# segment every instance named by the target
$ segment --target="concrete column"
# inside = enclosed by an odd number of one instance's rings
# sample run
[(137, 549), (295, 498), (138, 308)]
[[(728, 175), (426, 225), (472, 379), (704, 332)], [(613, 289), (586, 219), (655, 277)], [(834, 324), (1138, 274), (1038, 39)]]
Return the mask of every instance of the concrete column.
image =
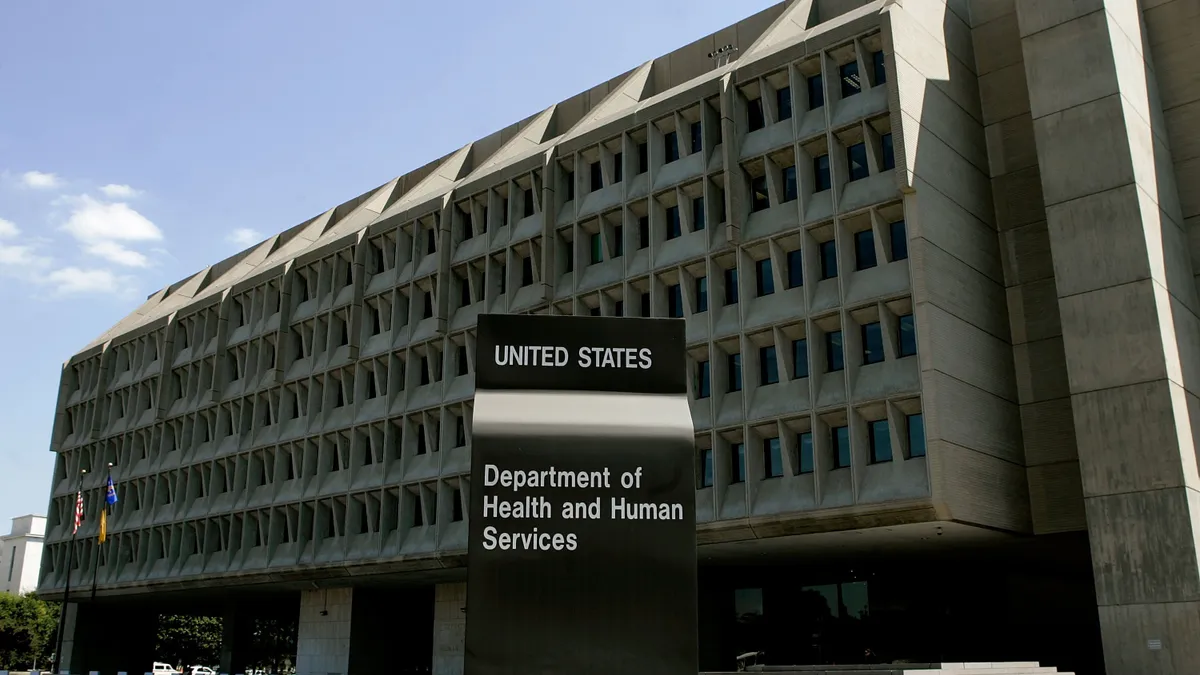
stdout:
[(297, 675), (344, 675), (348, 674), (353, 600), (353, 588), (303, 590), (301, 597), (297, 644)]
[(462, 675), (464, 667), (466, 614), (463, 610), (466, 606), (466, 583), (461, 583), (438, 584), (435, 590), (434, 613), (433, 656), (432, 675)]
[(1055, 274), (1069, 386), (1107, 671), (1110, 675), (1182, 675), (1200, 672), (1200, 555), (1200, 482), (1193, 428), (1200, 420), (1200, 324), (1196, 293), (1153, 68), (1144, 49), (1141, 11), (1130, 0), (1068, 4), (1055, 0), (1017, 0), (1017, 12)]

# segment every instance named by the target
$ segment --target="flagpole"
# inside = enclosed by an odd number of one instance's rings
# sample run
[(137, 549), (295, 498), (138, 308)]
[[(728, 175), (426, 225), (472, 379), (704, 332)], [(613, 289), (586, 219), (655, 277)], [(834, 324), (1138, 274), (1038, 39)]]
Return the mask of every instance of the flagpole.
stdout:
[(82, 483), (88, 469), (81, 469), (77, 483), (77, 495), (72, 507), (72, 521), (73, 531), (68, 550), (66, 565), (66, 577), (58, 627), (57, 643), (54, 656), (53, 670), (54, 674), (60, 673), (61, 654), (64, 638), (66, 616), (70, 592), (71, 570), (73, 559), (73, 550), (77, 535), (76, 515), (78, 500), (82, 490)]
[[(97, 548), (96, 560), (93, 571), (93, 577), (89, 603), (94, 603), (96, 598), (98, 575), (98, 571), (100, 564), (100, 558), (103, 542), (98, 539)], [(105, 497), (102, 501), (102, 508), (104, 512), (107, 540), (107, 518), (110, 510), (107, 495), (107, 480), (105, 484)], [(114, 464), (109, 461), (108, 466), (109, 471), (108, 476), (108, 480), (111, 480), (111, 475)]]

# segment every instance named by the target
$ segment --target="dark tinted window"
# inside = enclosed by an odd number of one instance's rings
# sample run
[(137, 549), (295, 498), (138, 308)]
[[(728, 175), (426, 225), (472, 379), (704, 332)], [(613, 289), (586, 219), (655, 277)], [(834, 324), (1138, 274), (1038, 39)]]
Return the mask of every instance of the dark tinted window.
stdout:
[(913, 315), (909, 314), (904, 316), (899, 317), (899, 336), (898, 353), (899, 357), (905, 357), (917, 354), (917, 345)]
[(892, 142), (892, 134), (888, 133), (881, 136), (882, 158), (882, 170), (889, 170), (894, 169), (895, 163), (894, 152)]
[(761, 98), (757, 98), (752, 100), (748, 101), (748, 119), (749, 131), (754, 131), (765, 127), (765, 119), (763, 111), (763, 107)]
[(908, 245), (905, 221), (901, 220), (889, 224), (892, 261), (908, 259)]
[(591, 191), (595, 191), (603, 188), (602, 166), (599, 161), (590, 164), (589, 170), (590, 174)]
[(565, 177), (567, 201), (574, 200), (575, 196), (574, 172), (567, 171)]
[(832, 240), (819, 243), (819, 249), (821, 264), (822, 279), (828, 279), (837, 277), (838, 273), (836, 243)]
[(876, 463), (893, 461), (890, 437), (889, 426), (887, 420), (868, 421), (868, 437), (871, 462)]
[(681, 286), (678, 283), (667, 287), (668, 297), (668, 316), (675, 318), (680, 318), (684, 316)]
[(696, 288), (696, 312), (702, 312), (707, 311), (708, 303), (707, 277), (700, 277), (695, 280)]
[(779, 477), (783, 476), (783, 460), (781, 446), (779, 438), (769, 438), (763, 440), (764, 464), (764, 469), (766, 477)]
[(779, 377), (777, 363), (776, 350), (774, 346), (767, 346), (759, 348), (759, 353), (760, 385), (767, 385), (779, 382)]
[(671, 206), (666, 209), (666, 213), (667, 229), (666, 238), (671, 239), (678, 238), (682, 233), (682, 229), (679, 210), (678, 206)]
[(704, 197), (697, 197), (692, 200), (692, 213), (693, 231), (705, 230), (706, 225), (706, 219)]
[(849, 176), (849, 181), (855, 181), (869, 177), (869, 172), (867, 162), (866, 148), (864, 143), (858, 143), (852, 145), (847, 148), (847, 152)]
[(644, 142), (638, 144), (637, 148), (638, 156), (638, 173), (640, 174), (648, 171), (648, 144)]
[(840, 426), (832, 429), (832, 444), (834, 464), (834, 468), (845, 468), (851, 466), (851, 457), (849, 433), (848, 427), (844, 426)]
[(614, 165), (613, 176), (613, 183), (620, 183), (623, 179), (623, 154), (619, 152), (613, 154)]
[(856, 60), (841, 66), (839, 70), (840, 78), (841, 94), (844, 99), (861, 92), (861, 84), (859, 76), (858, 64)]
[(887, 75), (884, 54), (881, 50), (871, 53), (874, 76), (874, 85), (878, 86), (887, 82)]
[(725, 305), (730, 305), (737, 304), (738, 300), (738, 277), (736, 268), (724, 269), (725, 285)]
[(799, 474), (812, 473), (814, 469), (812, 436), (811, 432), (805, 432), (798, 435), (797, 441), (799, 461)]
[(770, 258), (755, 261), (756, 275), (756, 289), (758, 297), (774, 294), (774, 283), (772, 262)]
[(746, 475), (745, 447), (744, 443), (734, 443), (731, 448), (731, 483), (740, 483), (745, 481)]
[(742, 387), (741, 358), (740, 353), (727, 355), (727, 370), (729, 381), (729, 386), (728, 391), (733, 392), (741, 391)]
[(713, 451), (711, 448), (701, 451), (701, 487), (712, 487), (714, 478), (713, 471)]
[(883, 339), (881, 325), (878, 321), (861, 325), (863, 356), (863, 364), (872, 364), (882, 362), (884, 358)]
[(815, 192), (821, 192), (830, 189), (831, 185), (830, 171), (828, 155), (821, 155), (814, 158), (814, 180)]
[(638, 220), (638, 233), (639, 249), (643, 249), (649, 247), (650, 235), (650, 228), (648, 216), (640, 216)]
[(797, 178), (795, 165), (783, 167), (782, 171), (784, 186), (783, 202), (785, 203), (793, 201), (797, 199)]
[(589, 238), (589, 256), (590, 264), (597, 264), (603, 261), (603, 250), (602, 237), (600, 233), (592, 233)]
[(534, 215), (535, 211), (535, 204), (534, 193), (532, 189), (525, 189), (523, 192), (523, 217), (528, 217)]
[(690, 128), (691, 153), (697, 153), (702, 151), (702, 125), (699, 121), (691, 123)]
[(803, 378), (809, 376), (807, 339), (801, 339), (793, 340), (792, 345), (793, 367), (793, 378)]
[(906, 419), (907, 423), (907, 430), (909, 453), (909, 457), (922, 457), (926, 455), (926, 450), (925, 433), (923, 421), (923, 415), (918, 413), (913, 415), (908, 415)]
[(824, 94), (823, 79), (821, 75), (816, 75), (807, 78), (807, 86), (809, 98), (809, 109), (814, 110), (823, 107), (824, 103)]
[(767, 180), (765, 176), (760, 176), (751, 179), (752, 212), (757, 212), (769, 208), (769, 198), (767, 184)]
[(843, 335), (841, 331), (833, 331), (825, 334), (827, 365), (827, 372), (836, 372), (844, 369)]
[(697, 384), (696, 388), (697, 394), (697, 398), (702, 399), (711, 396), (711, 379), (710, 366), (708, 361), (697, 362)]
[(877, 262), (873, 233), (871, 229), (854, 233), (856, 264), (856, 270), (863, 270), (875, 267)]
[(790, 87), (784, 87), (776, 91), (777, 106), (779, 112), (778, 121), (789, 120), (792, 116), (792, 100)]
[(788, 288), (794, 288), (803, 286), (803, 261), (801, 249), (797, 249), (787, 252), (788, 278)]
[(677, 133), (673, 131), (664, 134), (665, 158), (666, 163), (674, 162), (679, 159), (679, 150)]
[(527, 286), (532, 285), (534, 281), (533, 266), (533, 262), (531, 257), (524, 257), (522, 260), (522, 286)]

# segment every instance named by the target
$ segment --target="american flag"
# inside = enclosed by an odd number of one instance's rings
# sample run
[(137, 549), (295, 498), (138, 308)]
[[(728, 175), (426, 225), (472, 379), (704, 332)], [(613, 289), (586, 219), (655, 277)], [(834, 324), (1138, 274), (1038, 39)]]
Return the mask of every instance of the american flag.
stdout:
[(81, 491), (77, 493), (77, 497), (75, 509), (74, 527), (73, 534), (76, 534), (83, 521), (84, 515), (84, 505)]

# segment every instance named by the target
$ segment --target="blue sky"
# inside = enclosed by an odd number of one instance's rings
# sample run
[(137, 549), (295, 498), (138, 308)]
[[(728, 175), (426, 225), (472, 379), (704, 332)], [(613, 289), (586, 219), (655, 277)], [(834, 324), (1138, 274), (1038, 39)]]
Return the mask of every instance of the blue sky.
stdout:
[(0, 315), (7, 319), (0, 335), (0, 532), (7, 533), (8, 518), (46, 509), (52, 459), (48, 448), (61, 364), (153, 292), (280, 230), (285, 229), (459, 147), (775, 3), (768, 0), (606, 0), (602, 2), (527, 0), (521, 3), (375, 1), (307, 2), (260, 0), (196, 3), (121, 0), (60, 2), (5, 2), (0, 5)]

